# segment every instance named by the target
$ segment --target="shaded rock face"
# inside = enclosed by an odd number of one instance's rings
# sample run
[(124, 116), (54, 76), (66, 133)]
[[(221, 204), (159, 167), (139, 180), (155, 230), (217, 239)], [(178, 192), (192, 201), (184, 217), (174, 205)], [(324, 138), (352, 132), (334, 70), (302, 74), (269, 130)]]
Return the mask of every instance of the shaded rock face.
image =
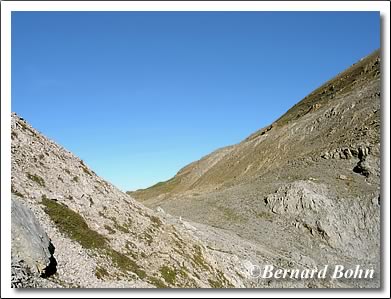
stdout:
[(352, 200), (347, 199), (337, 200), (324, 184), (319, 184), (309, 181), (298, 181), (291, 184), (281, 187), (274, 193), (269, 195), (265, 198), (266, 206), (271, 212), (284, 217), (286, 222), (290, 222), (297, 228), (301, 228), (304, 233), (308, 233), (315, 238), (323, 241), (332, 248), (336, 248), (343, 251), (353, 257), (360, 259), (365, 259), (372, 254), (374, 259), (378, 253), (378, 244), (380, 237), (380, 210), (377, 200), (366, 201), (359, 198)]
[(380, 159), (372, 156), (366, 156), (361, 158), (357, 164), (353, 169), (354, 172), (362, 175), (368, 178), (368, 177), (372, 176), (376, 177), (380, 177)]
[(31, 269), (24, 261), (13, 256), (12, 255), (11, 266), (11, 287), (14, 288), (32, 288), (39, 287), (37, 280), (38, 279), (37, 275), (33, 273), (30, 269)]
[(27, 265), (25, 261), (17, 257), (13, 256), (11, 258), (11, 288), (58, 288), (62, 286), (54, 282), (40, 276), (36, 272), (32, 272), (31, 267)]
[(42, 277), (48, 277), (52, 275), (56, 272), (56, 267), (57, 263), (53, 255), (54, 251), (54, 247), (42, 226), (40, 224), (30, 209), (25, 206), (17, 196), (12, 195), (11, 207), (12, 231), (12, 239), (11, 254), (14, 260), (22, 261), (30, 270), (32, 274), (36, 274)]

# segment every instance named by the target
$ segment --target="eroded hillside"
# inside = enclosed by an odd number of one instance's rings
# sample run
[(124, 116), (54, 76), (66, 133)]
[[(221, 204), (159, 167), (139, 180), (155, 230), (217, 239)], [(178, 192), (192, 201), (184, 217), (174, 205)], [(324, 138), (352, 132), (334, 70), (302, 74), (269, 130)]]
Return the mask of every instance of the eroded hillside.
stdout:
[(271, 171), (277, 172), (282, 178), (287, 179), (296, 173), (289, 171), (296, 167), (288, 165), (322, 164), (323, 160), (330, 158), (348, 160), (359, 159), (359, 151), (372, 151), (371, 155), (374, 159), (379, 157), (380, 135), (380, 60), (379, 51), (376, 51), (320, 87), (294, 106), (285, 114), (269, 126), (252, 134), (241, 143), (218, 150), (203, 158), (181, 169), (175, 177), (168, 181), (160, 183), (147, 189), (129, 192), (139, 200), (150, 199), (158, 195), (166, 197), (192, 190), (199, 191), (220, 188), (224, 188), (267, 175)]
[(272, 252), (279, 253), (297, 262), (304, 257), (316, 264), (334, 263), (361, 264), (373, 265), (379, 271), (380, 243), (380, 123), (381, 119), (380, 104), (381, 81), (380, 74), (380, 51), (375, 51), (317, 89), (293, 107), (271, 125), (256, 132), (238, 144), (221, 149), (181, 169), (174, 178), (143, 190), (128, 193), (149, 207), (161, 207), (170, 213), (194, 221), (234, 232), (243, 238), (262, 245)]
[[(39, 286), (44, 287), (213, 287), (240, 287), (244, 284), (237, 273), (228, 271), (222, 259), (214, 257), (207, 248), (180, 224), (145, 207), (97, 176), (83, 161), (42, 135), (16, 114), (12, 114), (12, 181), (14, 230), (12, 246), (13, 274), (14, 286), (19, 287)], [(42, 245), (38, 244), (33, 237), (29, 238), (25, 231), (43, 231), (50, 239), (50, 254), (48, 241)], [(47, 275), (47, 269), (52, 268), (49, 258), (55, 258), (56, 270)], [(48, 252), (38, 260), (35, 256), (41, 256), (40, 252)], [(16, 221), (20, 218), (29, 219), (28, 221)], [(39, 276), (48, 278), (43, 281)], [(17, 215), (30, 215), (24, 217)]]

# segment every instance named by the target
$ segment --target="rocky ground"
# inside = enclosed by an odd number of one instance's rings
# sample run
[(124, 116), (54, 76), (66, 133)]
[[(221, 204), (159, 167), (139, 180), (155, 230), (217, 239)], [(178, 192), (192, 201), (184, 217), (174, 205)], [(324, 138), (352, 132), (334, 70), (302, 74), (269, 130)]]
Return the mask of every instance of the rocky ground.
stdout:
[[(164, 288), (169, 287), (202, 288), (255, 287), (380, 287), (380, 59), (378, 51), (364, 59), (311, 94), (271, 125), (255, 133), (239, 144), (221, 149), (185, 167), (172, 179), (147, 189), (125, 194), (99, 177), (81, 160), (37, 131), (18, 115), (12, 113), (12, 233), (12, 287)], [(311, 269), (325, 264), (336, 265), (372, 267), (376, 270), (376, 278), (371, 280), (292, 280), (255, 279), (249, 275), (249, 266), (268, 264), (281, 268)]]

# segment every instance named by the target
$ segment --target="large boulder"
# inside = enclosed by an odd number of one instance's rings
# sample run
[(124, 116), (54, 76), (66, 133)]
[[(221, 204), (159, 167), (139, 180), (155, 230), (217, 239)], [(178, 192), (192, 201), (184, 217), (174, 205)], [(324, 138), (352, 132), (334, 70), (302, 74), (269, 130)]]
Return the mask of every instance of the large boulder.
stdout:
[(374, 197), (371, 201), (364, 197), (338, 198), (329, 190), (326, 185), (307, 181), (297, 181), (281, 187), (274, 193), (268, 195), (264, 200), (269, 211), (280, 216), (280, 220), (287, 219), (298, 228), (310, 233), (313, 237), (324, 241), (333, 248), (338, 248), (356, 258), (364, 259), (368, 257), (375, 258), (377, 254), (378, 242), (380, 239), (380, 200), (378, 196)]
[(56, 272), (56, 261), (53, 256), (54, 251), (54, 247), (46, 233), (30, 209), (23, 204), (18, 196), (12, 194), (11, 206), (12, 236), (11, 249), (11, 253), (13, 261), (23, 261), (23, 263), (27, 265), (33, 275), (37, 276), (46, 277)]

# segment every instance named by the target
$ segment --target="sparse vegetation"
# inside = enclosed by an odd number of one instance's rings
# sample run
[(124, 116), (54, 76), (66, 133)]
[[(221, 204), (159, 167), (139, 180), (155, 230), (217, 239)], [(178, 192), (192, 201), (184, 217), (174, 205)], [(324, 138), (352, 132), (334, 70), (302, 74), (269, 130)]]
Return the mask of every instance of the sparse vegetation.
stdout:
[(234, 287), (230, 281), (228, 281), (222, 271), (217, 269), (217, 285), (221, 285), (223, 287)]
[(51, 219), (56, 225), (60, 231), (79, 243), (86, 249), (102, 249), (107, 247), (107, 239), (95, 231), (89, 228), (83, 217), (69, 208), (65, 205), (53, 200), (49, 199), (45, 196), (42, 196), (42, 201), (41, 203), (45, 206), (44, 211), (48, 214)]
[(14, 186), (11, 185), (11, 193), (12, 193), (22, 198), (24, 198), (24, 195), (15, 189)]
[(214, 288), (219, 288), (234, 287), (226, 278), (223, 273), (219, 270), (217, 270), (216, 279), (208, 279), (208, 281), (211, 287)]
[(92, 174), (88, 169), (87, 167), (83, 165), (82, 168), (83, 172), (90, 176), (92, 176)]
[[(98, 213), (100, 216), (110, 220), (113, 222), (114, 228), (124, 233), (130, 233), (130, 231), (129, 229), (131, 225), (131, 222), (127, 223), (122, 224), (124, 225), (119, 224), (116, 218), (114, 217), (110, 217), (106, 216), (103, 212), (99, 211)], [(106, 210), (105, 208), (104, 206), (104, 210)], [(129, 217), (128, 219), (130, 219)]]
[(115, 234), (116, 231), (108, 225), (105, 224), (104, 227), (109, 233), (110, 234)]
[(133, 248), (138, 247), (135, 244), (127, 240), (126, 239), (125, 247), (127, 251), (126, 250), (126, 254), (133, 258), (134, 259), (136, 259), (138, 256), (139, 255), (135, 252), (134, 252)]
[(22, 128), (24, 130), (30, 130), (31, 131), (24, 122), (19, 122), (19, 124)]
[[(370, 61), (379, 54), (375, 52), (330, 80), (315, 90), (298, 103), (291, 108), (274, 123), (274, 125), (281, 127), (301, 117), (309, 112), (315, 105), (322, 106), (332, 99), (337, 94), (345, 94), (353, 89), (354, 84), (360, 76), (362, 76), (365, 66)], [(369, 73), (376, 73), (375, 69)], [(368, 73), (363, 76), (370, 76)]]
[(129, 228), (129, 226), (125, 223), (124, 225), (120, 225), (113, 216), (111, 219), (113, 221), (114, 225), (115, 228), (120, 231), (124, 233), (130, 233)]
[(147, 246), (151, 246), (153, 241), (153, 237), (147, 232), (144, 231), (141, 235), (141, 238), (149, 245)]
[(256, 213), (256, 217), (262, 219), (262, 220), (271, 221), (272, 219), (272, 214), (268, 212), (264, 211), (259, 211)]
[(188, 278), (188, 270), (187, 268), (183, 266), (183, 267), (180, 268), (179, 272), (180, 276), (182, 276), (184, 278)]
[(79, 177), (78, 176), (74, 176), (72, 180), (72, 181), (76, 183), (79, 182)]
[(129, 271), (135, 273), (138, 277), (142, 279), (146, 277), (145, 271), (140, 268), (135, 261), (132, 260), (128, 257), (110, 247), (107, 238), (95, 231), (89, 228), (83, 217), (63, 204), (47, 198), (46, 196), (42, 196), (42, 203), (45, 207), (44, 210), (55, 224), (59, 230), (70, 238), (78, 242), (82, 246), (87, 249), (97, 250), (103, 252), (110, 257), (114, 265), (120, 270), (124, 272)]
[(44, 187), (45, 187), (45, 182), (43, 178), (39, 176), (34, 174), (35, 175), (28, 173), (27, 172), (27, 177), (31, 180), (38, 184), (39, 186)]
[(151, 221), (154, 225), (155, 227), (159, 227), (163, 225), (163, 224), (159, 217), (152, 215), (146, 215)]
[(176, 281), (176, 271), (167, 266), (164, 266), (160, 268), (160, 273), (164, 279), (168, 284), (174, 285)]
[(211, 279), (208, 279), (208, 281), (211, 287), (214, 288), (222, 288), (224, 287), (220, 281)]
[(142, 200), (163, 194), (171, 192), (178, 184), (179, 183), (178, 179), (174, 177), (164, 182), (160, 182), (148, 188), (144, 189), (137, 190), (133, 192), (125, 192), (129, 195), (140, 200)]
[(116, 228), (124, 233), (128, 233), (130, 232), (128, 228), (124, 226), (118, 225), (118, 224), (114, 227)]
[(155, 277), (150, 277), (148, 278), (148, 282), (149, 282), (157, 288), (168, 288), (168, 286), (161, 280)]
[(95, 271), (95, 275), (98, 279), (102, 279), (106, 276), (109, 276), (109, 274), (105, 268), (97, 266)]
[(228, 220), (232, 222), (241, 222), (243, 219), (244, 218), (232, 209), (227, 207), (219, 206), (218, 209), (222, 212), (224, 217)]
[(208, 270), (209, 270), (209, 267), (204, 258), (202, 251), (201, 246), (197, 245), (194, 246), (195, 252), (193, 256), (193, 260), (194, 264), (203, 269)]
[(119, 269), (124, 272), (130, 271), (136, 274), (140, 279), (144, 279), (147, 276), (145, 271), (141, 269), (137, 263), (125, 255), (115, 250), (110, 248), (111, 249), (105, 249), (107, 254), (111, 259), (114, 265)]

